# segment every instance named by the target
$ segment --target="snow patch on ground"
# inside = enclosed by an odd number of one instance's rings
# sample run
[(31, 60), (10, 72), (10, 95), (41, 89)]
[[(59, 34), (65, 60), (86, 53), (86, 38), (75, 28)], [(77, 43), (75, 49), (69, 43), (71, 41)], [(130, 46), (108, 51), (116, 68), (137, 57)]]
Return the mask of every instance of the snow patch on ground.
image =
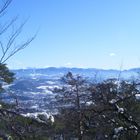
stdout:
[(54, 123), (54, 119), (53, 115), (49, 114), (51, 113), (43, 112), (35, 112), (37, 113), (33, 113), (21, 114), (22, 116), (31, 118), (35, 119), (40, 122), (46, 122), (50, 120), (53, 124)]

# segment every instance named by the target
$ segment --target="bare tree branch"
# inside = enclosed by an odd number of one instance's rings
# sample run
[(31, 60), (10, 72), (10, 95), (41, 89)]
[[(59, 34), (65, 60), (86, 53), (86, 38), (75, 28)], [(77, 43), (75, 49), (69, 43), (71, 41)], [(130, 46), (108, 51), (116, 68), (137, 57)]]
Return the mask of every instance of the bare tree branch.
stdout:
[(15, 50), (11, 51), (11, 53), (6, 57), (5, 58), (5, 59), (0, 60), (1, 63), (3, 64), (10, 58), (18, 52), (24, 49), (25, 48), (35, 39), (36, 35), (34, 36), (30, 39), (29, 39), (24, 43), (19, 45), (15, 48), (13, 49)]
[[(25, 20), (19, 27), (14, 30), (13, 31), (10, 36), (6, 44), (5, 42), (1, 40), (0, 42), (0, 46), (1, 52), (2, 53), (0, 59), (0, 64), (3, 64), (8, 60), (14, 55), (21, 50), (23, 50), (25, 48), (35, 39), (36, 35), (36, 34), (23, 43), (16, 45), (17, 38), (19, 37), (22, 31), (25, 24), (26, 24), (27, 20)], [(4, 39), (6, 35), (5, 34), (7, 31), (10, 32), (13, 26), (16, 22), (18, 18), (19, 17), (14, 17), (16, 18), (13, 18), (10, 22), (5, 24), (4, 26), (0, 27), (0, 36), (4, 36)], [(2, 14), (7, 8), (12, 1), (13, 0), (5, 0), (4, 3), (3, 5), (2, 3), (2, 6), (0, 10), (0, 14)]]
[(10, 22), (5, 23), (1, 28), (0, 31), (0, 36), (4, 33), (17, 21), (18, 17), (13, 18)]
[(5, 11), (12, 1), (13, 0), (7, 0), (3, 1), (3, 4), (1, 8), (0, 9), (0, 15), (4, 13), (2, 12), (6, 12)]

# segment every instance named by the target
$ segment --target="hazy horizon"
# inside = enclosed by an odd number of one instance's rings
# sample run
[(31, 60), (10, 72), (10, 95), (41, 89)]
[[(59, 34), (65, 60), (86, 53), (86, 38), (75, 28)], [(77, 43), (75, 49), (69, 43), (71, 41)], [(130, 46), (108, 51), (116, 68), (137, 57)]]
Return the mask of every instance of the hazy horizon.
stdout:
[(105, 68), (107, 69), (103, 68), (89, 67), (70, 67), (62, 66), (58, 67), (52, 66), (47, 66), (45, 67), (30, 67), (16, 68), (10, 68), (10, 70), (16, 70), (29, 69), (43, 69), (52, 68), (56, 68), (60, 69), (58, 68), (62, 69), (60, 68), (74, 69), (72, 68), (76, 69), (74, 68), (79, 69), (91, 69), (104, 70), (111, 70), (122, 71), (134, 69), (140, 69), (140, 67), (136, 67), (125, 69), (115, 69)]

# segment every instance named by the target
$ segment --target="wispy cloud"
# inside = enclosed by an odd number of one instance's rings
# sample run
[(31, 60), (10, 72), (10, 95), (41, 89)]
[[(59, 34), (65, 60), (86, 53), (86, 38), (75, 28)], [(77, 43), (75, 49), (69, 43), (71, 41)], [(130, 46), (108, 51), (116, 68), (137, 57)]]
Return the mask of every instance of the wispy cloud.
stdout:
[(114, 57), (112, 56), (116, 56), (116, 54), (112, 52), (112, 53), (109, 54), (109, 56)]
[(69, 62), (64, 65), (67, 67), (71, 67), (73, 65), (71, 64), (73, 63)]

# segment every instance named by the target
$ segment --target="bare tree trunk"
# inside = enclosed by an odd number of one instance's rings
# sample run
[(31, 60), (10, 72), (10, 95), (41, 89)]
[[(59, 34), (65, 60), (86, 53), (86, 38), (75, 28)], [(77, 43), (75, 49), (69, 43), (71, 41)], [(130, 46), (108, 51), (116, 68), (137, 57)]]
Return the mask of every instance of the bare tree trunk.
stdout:
[(76, 91), (77, 101), (76, 99), (77, 103), (78, 117), (78, 140), (82, 140), (82, 129), (81, 131), (82, 125), (82, 120), (81, 122), (82, 117), (81, 112), (80, 101), (79, 88), (77, 84), (76, 85)]

